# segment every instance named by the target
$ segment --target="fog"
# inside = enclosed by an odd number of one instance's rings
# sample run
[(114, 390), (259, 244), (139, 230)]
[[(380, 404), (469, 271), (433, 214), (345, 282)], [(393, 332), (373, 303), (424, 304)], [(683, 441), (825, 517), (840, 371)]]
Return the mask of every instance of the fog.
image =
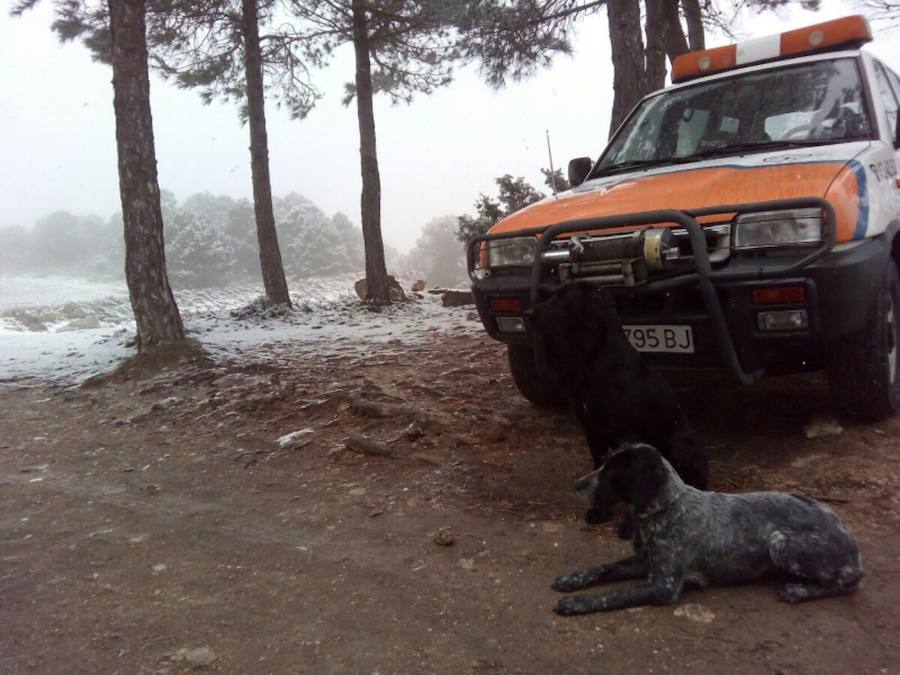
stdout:
[[(486, 86), (472, 67), (458, 71), (454, 83), (430, 96), (418, 96), (411, 105), (393, 107), (383, 98), (376, 99), (376, 119), (383, 192), (384, 241), (401, 252), (410, 250), (421, 236), (423, 226), (437, 218), (470, 212), (479, 192), (491, 193), (494, 177), (508, 173), (542, 186), (540, 168), (548, 166), (545, 130), (550, 132), (556, 166), (564, 165), (570, 157), (600, 154), (609, 124), (612, 74), (604, 13), (579, 22), (573, 57), (558, 57), (552, 66), (532, 79), (495, 92)], [(4, 161), (0, 168), (1, 226), (31, 226), (49, 213), (97, 214), (105, 223), (119, 208), (110, 73), (107, 67), (93, 62), (81, 44), (60, 45), (49, 29), (52, 4), (44, 3), (20, 20), (0, 16), (0, 77), (4, 83), (0, 113), (0, 145)], [(316, 77), (325, 97), (306, 120), (291, 121), (283, 110), (268, 109), (272, 182), (275, 195), (303, 194), (329, 219), (340, 212), (358, 226), (360, 184), (356, 109), (339, 104), (344, 82), (352, 78), (352, 53), (338, 51), (333, 66)], [(234, 106), (218, 104), (203, 107), (197, 95), (154, 79), (151, 86), (160, 185), (180, 201), (204, 191), (241, 201), (251, 195), (247, 128), (240, 126)], [(855, 6), (831, 0), (817, 14), (795, 9), (744, 18), (736, 27), (741, 36), (769, 34), (857, 11)], [(900, 71), (900, 54), (889, 48), (891, 34), (878, 34), (870, 50)], [(730, 38), (710, 35), (709, 45), (723, 44)]]

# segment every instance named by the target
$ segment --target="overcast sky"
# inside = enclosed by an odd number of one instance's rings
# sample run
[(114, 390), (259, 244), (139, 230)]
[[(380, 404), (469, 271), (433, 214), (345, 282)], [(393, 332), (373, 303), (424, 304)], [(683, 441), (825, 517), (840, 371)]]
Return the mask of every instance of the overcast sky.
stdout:
[[(605, 13), (578, 22), (574, 56), (557, 58), (552, 68), (532, 79), (495, 92), (482, 83), (474, 69), (458, 70), (454, 83), (429, 97), (419, 95), (411, 105), (391, 106), (385, 99), (377, 99), (375, 109), (382, 188), (384, 241), (405, 251), (414, 243), (423, 224), (436, 217), (470, 212), (479, 192), (494, 193), (492, 179), (507, 172), (541, 185), (540, 167), (548, 165), (545, 130), (550, 130), (555, 166), (564, 166), (571, 157), (600, 154), (608, 131), (612, 76)], [(110, 68), (93, 62), (81, 44), (60, 45), (50, 30), (52, 4), (46, 0), (20, 20), (0, 15), (0, 226), (32, 223), (37, 217), (58, 209), (108, 216), (119, 209)], [(344, 82), (352, 80), (353, 52), (344, 49), (316, 80), (326, 96), (304, 121), (291, 121), (285, 111), (267, 109), (273, 193), (279, 195), (294, 191), (306, 195), (330, 215), (340, 210), (359, 224), (359, 148), (355, 105), (345, 109), (340, 102)], [(240, 125), (233, 105), (202, 105), (197, 95), (152, 78), (151, 91), (160, 185), (181, 200), (198, 190), (244, 198), (251, 195), (248, 130)], [(795, 9), (774, 14), (744, 17), (739, 29), (743, 36), (761, 36), (857, 12), (852, 3), (827, 0), (818, 14)], [(876, 43), (868, 47), (896, 71), (900, 71), (900, 50), (888, 48), (900, 33), (876, 33)], [(708, 35), (708, 46), (717, 46), (730, 40)]]

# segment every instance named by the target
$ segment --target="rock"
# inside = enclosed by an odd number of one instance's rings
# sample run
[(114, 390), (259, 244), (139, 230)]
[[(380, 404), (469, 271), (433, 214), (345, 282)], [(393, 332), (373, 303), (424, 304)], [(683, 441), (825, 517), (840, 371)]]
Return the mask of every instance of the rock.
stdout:
[(715, 614), (710, 610), (702, 605), (690, 603), (679, 607), (674, 610), (674, 616), (681, 616), (700, 623), (711, 623), (715, 618)]
[(470, 290), (446, 290), (441, 297), (443, 307), (457, 307), (474, 304), (474, 300)]
[(163, 564), (159, 564), (152, 566), (151, 570), (154, 575), (158, 575), (167, 570), (167, 565)]
[(424, 436), (424, 432), (420, 425), (416, 422), (412, 422), (409, 426), (407, 426), (403, 432), (403, 437), (410, 441), (415, 441)]
[(449, 528), (444, 528), (435, 533), (433, 540), (435, 544), (442, 546), (449, 547), (454, 545), (456, 540), (455, 536)]
[(153, 484), (149, 484), (145, 486), (144, 491), (147, 496), (153, 496), (158, 495), (161, 489), (159, 485)]
[(176, 396), (171, 396), (155, 402), (151, 405), (150, 410), (155, 411), (167, 410), (179, 406), (184, 403), (184, 399)]
[(819, 418), (812, 421), (804, 427), (804, 432), (807, 438), (809, 439), (842, 434), (843, 428), (835, 418)]
[(459, 566), (464, 569), (471, 571), (475, 571), (475, 563), (474, 559), (470, 558), (461, 558), (458, 562)]
[(315, 432), (312, 428), (307, 427), (284, 435), (277, 439), (278, 444), (283, 448), (290, 447), (300, 446), (307, 439), (303, 438)]
[[(400, 285), (392, 275), (387, 275), (388, 283), (389, 297), (392, 302), (399, 302), (406, 299), (405, 293)], [(365, 301), (368, 294), (367, 281), (364, 277), (354, 284), (354, 288), (357, 295), (361, 300)]]
[(558, 533), (563, 530), (563, 526), (561, 523), (548, 521), (544, 521), (542, 524), (542, 531), (549, 533)]
[(167, 656), (166, 659), (173, 662), (186, 664), (198, 670), (211, 668), (218, 657), (209, 647), (205, 646), (191, 649), (187, 648), (183, 648), (172, 654)]
[(358, 487), (349, 490), (348, 494), (355, 497), (364, 496), (367, 492), (366, 488)]
[(420, 292), (424, 290), (426, 286), (426, 280), (416, 280), (411, 287), (412, 292)]

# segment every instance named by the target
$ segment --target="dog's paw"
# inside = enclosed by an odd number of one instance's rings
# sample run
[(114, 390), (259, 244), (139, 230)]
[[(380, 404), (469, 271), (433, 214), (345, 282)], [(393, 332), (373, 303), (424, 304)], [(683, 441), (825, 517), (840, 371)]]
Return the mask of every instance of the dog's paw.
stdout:
[(599, 510), (591, 508), (586, 511), (584, 515), (584, 519), (586, 523), (590, 525), (594, 525), (601, 524), (607, 521), (607, 518)]
[(786, 583), (778, 589), (777, 594), (780, 600), (787, 603), (793, 604), (804, 601), (809, 599), (809, 594), (808, 590), (803, 584), (791, 583)]
[(561, 616), (566, 616), (581, 615), (595, 612), (597, 610), (590, 596), (584, 595), (575, 595), (563, 598), (558, 601), (553, 610), (557, 614)]
[(575, 573), (571, 574), (565, 575), (556, 578), (551, 585), (552, 589), (559, 592), (569, 592), (581, 589), (586, 587), (586, 583), (583, 574), (579, 573)]

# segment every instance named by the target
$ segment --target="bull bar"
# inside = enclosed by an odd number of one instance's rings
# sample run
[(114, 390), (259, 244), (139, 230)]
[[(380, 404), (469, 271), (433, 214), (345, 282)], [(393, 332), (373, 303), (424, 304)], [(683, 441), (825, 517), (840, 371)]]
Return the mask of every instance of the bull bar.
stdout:
[[(530, 307), (540, 302), (542, 291), (551, 291), (556, 287), (543, 283), (544, 268), (553, 264), (544, 260), (543, 255), (560, 234), (626, 227), (637, 227), (663, 223), (674, 223), (685, 228), (689, 236), (693, 253), (693, 268), (650, 280), (632, 290), (643, 293), (650, 293), (696, 283), (699, 287), (705, 308), (711, 321), (715, 340), (727, 370), (743, 385), (753, 384), (759, 374), (745, 372), (738, 358), (719, 298), (715, 291), (714, 282), (776, 279), (794, 274), (829, 254), (835, 243), (836, 218), (833, 206), (826, 200), (815, 196), (746, 204), (726, 205), (689, 210), (657, 210), (624, 215), (574, 220), (547, 226), (491, 235), (487, 234), (472, 238), (467, 249), (467, 270), (474, 285), (478, 281), (474, 274), (476, 256), (480, 253), (482, 242), (529, 236), (538, 237), (531, 271), (530, 292)], [(802, 208), (819, 208), (824, 212), (823, 225), (826, 235), (821, 245), (787, 266), (764, 266), (748, 269), (712, 269), (703, 229), (696, 218), (712, 215), (748, 213)], [(545, 354), (536, 344), (535, 357), (538, 370), (546, 372)]]

